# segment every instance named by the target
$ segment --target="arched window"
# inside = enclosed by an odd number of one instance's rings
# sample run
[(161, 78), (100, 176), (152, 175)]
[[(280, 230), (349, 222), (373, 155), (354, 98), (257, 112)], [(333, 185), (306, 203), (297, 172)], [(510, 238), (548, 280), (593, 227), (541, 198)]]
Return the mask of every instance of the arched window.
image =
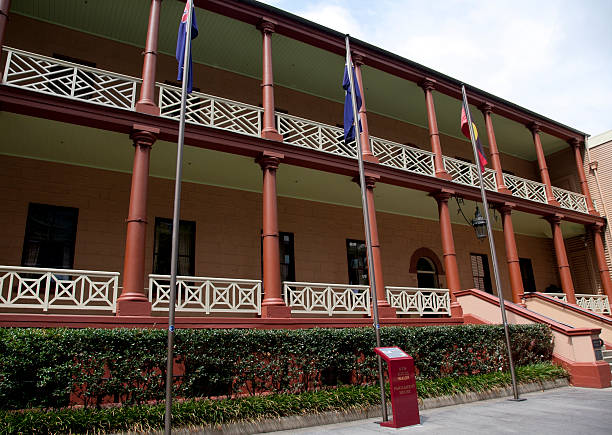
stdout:
[(420, 257), (417, 262), (417, 280), (419, 288), (439, 288), (438, 277), (438, 273), (435, 265), (433, 261), (426, 257)]

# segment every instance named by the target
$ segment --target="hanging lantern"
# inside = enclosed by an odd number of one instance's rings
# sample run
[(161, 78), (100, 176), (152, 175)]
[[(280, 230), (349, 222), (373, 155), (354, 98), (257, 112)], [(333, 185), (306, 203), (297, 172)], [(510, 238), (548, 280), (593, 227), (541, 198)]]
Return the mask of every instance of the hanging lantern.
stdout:
[(487, 237), (487, 227), (485, 218), (481, 214), (478, 207), (476, 207), (474, 220), (472, 218), (471, 224), (475, 231), (477, 239), (481, 240)]

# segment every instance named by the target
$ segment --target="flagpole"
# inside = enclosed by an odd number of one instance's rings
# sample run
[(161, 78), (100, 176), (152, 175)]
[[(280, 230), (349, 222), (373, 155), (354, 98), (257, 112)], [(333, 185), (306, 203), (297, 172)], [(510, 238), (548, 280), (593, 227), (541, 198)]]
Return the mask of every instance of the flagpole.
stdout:
[(167, 347), (167, 367), (165, 401), (165, 418), (164, 422), (165, 430), (165, 434), (171, 434), (171, 417), (172, 397), (173, 375), (173, 351), (175, 324), (176, 287), (179, 239), (181, 183), (185, 125), (186, 103), (187, 88), (189, 73), (189, 57), (191, 41), (191, 32), (193, 8), (193, 0), (186, 0), (189, 6), (188, 13), (184, 56), (183, 63), (183, 69), (179, 131), (177, 146), (176, 171), (175, 181), (174, 204), (172, 228), (171, 272), (169, 290), (169, 307), (168, 324)]
[[(353, 74), (353, 66), (350, 52), (349, 35), (347, 34), (345, 38), (346, 48), (346, 65), (349, 78), (351, 93), (351, 98), (354, 121), (354, 128), (357, 151), (362, 205), (363, 214), (366, 239), (368, 270), (371, 285), (370, 292), (372, 304), (372, 309), (377, 348), (381, 347), (380, 330), (377, 301), (375, 269), (373, 263), (372, 241), (371, 236), (368, 204), (366, 198), (366, 191), (364, 169), (359, 125), (358, 111), (356, 101), (355, 86)], [(381, 356), (377, 354), (379, 384), (381, 393), (382, 418), (385, 423), (388, 419)]]
[(479, 179), (481, 194), (485, 216), (492, 260), (497, 293), (501, 312), (508, 355), (513, 390), (514, 400), (526, 400), (519, 398), (519, 394), (517, 386), (513, 360), (512, 355), (510, 338), (503, 294), (500, 282), (499, 273), (495, 244), (493, 237), (492, 227), (490, 223), (488, 204), (482, 176), (483, 169), (480, 164), (475, 139), (471, 117), (466, 94), (465, 87), (462, 83), (462, 93), (464, 110), (466, 114), (474, 154), (474, 158), (477, 166), (477, 171)]

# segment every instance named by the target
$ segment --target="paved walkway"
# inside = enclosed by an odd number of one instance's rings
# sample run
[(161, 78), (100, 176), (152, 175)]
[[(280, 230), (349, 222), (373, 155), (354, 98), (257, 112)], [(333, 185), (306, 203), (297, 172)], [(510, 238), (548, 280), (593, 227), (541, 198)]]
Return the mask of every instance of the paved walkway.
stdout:
[(354, 435), (381, 433), (424, 434), (472, 435), (481, 434), (519, 434), (558, 435), (565, 434), (612, 435), (612, 388), (602, 389), (591, 389), (571, 387), (557, 389), (522, 395), (527, 401), (517, 402), (499, 399), (427, 410), (421, 412), (421, 425), (398, 429), (382, 428), (376, 423), (380, 418), (286, 431), (273, 432), (277, 434), (292, 434), (311, 435), (328, 433)]

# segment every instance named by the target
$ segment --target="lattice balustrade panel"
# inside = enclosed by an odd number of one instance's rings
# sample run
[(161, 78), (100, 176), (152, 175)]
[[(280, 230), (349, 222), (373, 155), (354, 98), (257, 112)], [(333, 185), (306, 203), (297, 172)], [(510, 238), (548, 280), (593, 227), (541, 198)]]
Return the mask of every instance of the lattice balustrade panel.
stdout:
[[(471, 163), (447, 157), (443, 157), (445, 171), (451, 175), (453, 181), (462, 184), (480, 188), (479, 173), (478, 175), (479, 168), (475, 165)], [(497, 187), (495, 177), (495, 171), (491, 169), (485, 169), (485, 171), (482, 175), (485, 189), (489, 190), (496, 191)]]
[(372, 153), (378, 158), (381, 164), (405, 170), (410, 172), (433, 176), (435, 174), (434, 167), (434, 157), (433, 153), (428, 152), (404, 145), (378, 138), (372, 137), (371, 142)]
[(119, 273), (76, 270), (66, 269), (47, 269), (27, 267), (0, 266), (0, 307), (11, 309), (25, 308), (32, 309), (39, 309), (44, 312), (51, 309), (66, 310), (90, 310), (115, 312), (118, 287), (118, 281)]
[[(218, 313), (254, 313), (261, 314), (261, 280), (251, 280), (215, 278), (181, 276), (177, 278), (177, 294), (175, 308), (176, 312), (189, 312), (205, 314)], [(170, 277), (166, 275), (149, 275), (149, 299), (152, 304), (152, 311), (168, 311), (170, 296), (169, 290), (170, 286)]]
[(555, 198), (560, 204), (564, 208), (581, 212), (586, 213), (589, 211), (587, 209), (586, 198), (584, 195), (573, 192), (553, 186), (552, 188), (553, 194)]
[(596, 313), (605, 314), (611, 314), (609, 302), (607, 295), (598, 295), (576, 294), (577, 303), (581, 308), (592, 311)]
[(567, 295), (564, 293), (543, 293), (544, 296), (546, 296), (565, 302), (567, 302)]
[(126, 109), (134, 109), (137, 85), (141, 80), (130, 77), (51, 58), (37, 55), (13, 49), (7, 49), (8, 56), (3, 77), (3, 84), (48, 94), (80, 100), (111, 107)]
[(283, 141), (298, 146), (325, 152), (346, 157), (357, 158), (357, 155), (354, 141), (345, 145), (343, 138), (344, 131), (339, 128), (284, 114), (277, 115), (278, 123), (278, 132), (283, 135)]
[(504, 183), (512, 193), (515, 196), (534, 201), (542, 203), (547, 203), (545, 187), (544, 184), (538, 182), (507, 174), (504, 174)]
[(295, 282), (284, 282), (284, 298), (287, 305), (291, 307), (292, 312), (298, 313), (319, 314), (326, 314), (330, 316), (337, 314), (353, 314), (358, 315), (369, 314), (370, 308), (370, 303), (369, 286), (354, 286), (339, 284), (330, 284)]
[[(195, 124), (203, 125), (253, 136), (261, 136), (261, 118), (263, 110), (258, 107), (197, 92), (188, 94), (186, 106), (186, 121)], [(180, 116), (181, 88), (158, 84), (159, 92), (159, 104), (161, 116), (178, 120)]]
[(386, 287), (386, 294), (387, 300), (392, 307), (396, 308), (398, 314), (446, 314), (450, 315), (450, 298), (448, 289), (429, 289), (405, 287)]

